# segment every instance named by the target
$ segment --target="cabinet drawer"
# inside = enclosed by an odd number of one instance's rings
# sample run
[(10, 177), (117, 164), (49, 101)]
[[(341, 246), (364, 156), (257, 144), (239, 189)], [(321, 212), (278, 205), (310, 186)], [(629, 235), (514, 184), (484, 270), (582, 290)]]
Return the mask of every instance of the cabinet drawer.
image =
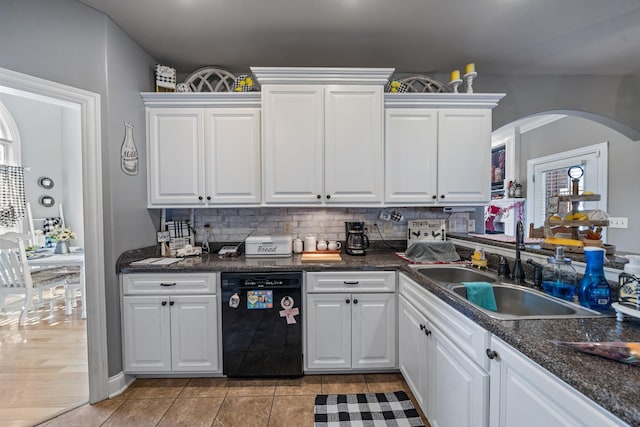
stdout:
[(309, 272), (306, 276), (307, 292), (313, 292), (317, 293), (324, 292), (395, 292), (396, 286), (396, 273), (393, 271), (372, 271), (368, 272), (356, 271), (345, 271), (341, 272)]
[(212, 294), (216, 293), (217, 274), (205, 273), (157, 273), (151, 274), (146, 273), (142, 274), (124, 274), (122, 279), (123, 295), (130, 295), (171, 294), (175, 295), (182, 294)]
[(489, 369), (489, 360), (486, 356), (486, 350), (489, 346), (490, 333), (483, 328), (454, 309), (412, 280), (400, 274), (399, 279), (399, 292), (432, 322), (441, 329), (448, 338), (485, 370)]

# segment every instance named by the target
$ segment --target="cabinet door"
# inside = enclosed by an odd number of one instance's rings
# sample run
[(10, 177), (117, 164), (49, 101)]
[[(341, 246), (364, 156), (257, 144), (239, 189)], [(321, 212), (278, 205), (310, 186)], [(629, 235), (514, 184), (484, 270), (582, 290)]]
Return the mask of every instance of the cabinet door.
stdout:
[(325, 145), (325, 199), (331, 203), (349, 202), (364, 203), (381, 202), (383, 198), (383, 182), (382, 178), (383, 158), (383, 86), (349, 86), (337, 85), (325, 87), (325, 124), (326, 128)]
[(428, 405), (429, 421), (432, 427), (458, 426), (477, 427), (487, 427), (489, 420), (489, 374), (481, 368), (452, 342), (432, 323), (429, 328), (433, 359), (429, 379), (429, 401)]
[(137, 296), (133, 297), (123, 297), (123, 338), (124, 370), (129, 373), (152, 372), (167, 372), (171, 370), (171, 360), (170, 309), (168, 297), (152, 296)]
[(171, 296), (171, 340), (172, 370), (176, 372), (208, 372), (219, 371), (218, 354), (218, 326), (216, 296)]
[(497, 352), (497, 357), (491, 361), (490, 370), (491, 377), (490, 396), (490, 427), (520, 426), (524, 427), (553, 426), (608, 426), (625, 425), (622, 421), (605, 411), (592, 401), (497, 338), (491, 337), (491, 349)]
[(351, 364), (351, 296), (347, 294), (307, 294), (307, 316), (306, 320), (307, 336), (307, 351), (306, 355), (307, 367), (312, 369), (319, 368), (349, 368)]
[(422, 410), (428, 417), (427, 408), (427, 402), (429, 395), (429, 391), (427, 387), (427, 372), (430, 368), (431, 360), (430, 347), (428, 347), (427, 337), (424, 332), (427, 326), (427, 322), (424, 316), (417, 311), (403, 296), (399, 296), (398, 334), (399, 368)]
[(208, 204), (234, 204), (259, 203), (261, 199), (261, 165), (260, 142), (260, 109), (209, 109), (205, 111), (206, 199)]
[(372, 294), (355, 293), (351, 295), (352, 305), (352, 368), (391, 368), (396, 367), (396, 359), (397, 347), (396, 343), (395, 294), (384, 293)]
[(491, 110), (481, 109), (444, 109), (439, 111), (438, 132), (438, 199), (440, 204), (457, 203), (488, 203), (490, 199)]
[(203, 141), (204, 137), (203, 110), (199, 109), (168, 109), (149, 109), (147, 118), (148, 134), (147, 138), (148, 168), (148, 192), (150, 205), (204, 205), (204, 158)]
[(409, 203), (432, 204), (437, 202), (438, 138), (438, 114), (436, 109), (404, 109), (397, 108), (385, 110), (385, 202), (390, 203)]
[(324, 106), (322, 85), (263, 85), (262, 93), (264, 121), (263, 128), (265, 201), (271, 203), (320, 203), (324, 194), (323, 183)]

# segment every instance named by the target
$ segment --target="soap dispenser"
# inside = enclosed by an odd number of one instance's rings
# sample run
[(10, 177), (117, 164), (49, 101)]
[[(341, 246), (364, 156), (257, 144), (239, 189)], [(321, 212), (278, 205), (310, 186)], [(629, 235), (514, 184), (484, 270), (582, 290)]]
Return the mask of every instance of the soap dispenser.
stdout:
[(548, 262), (542, 269), (542, 287), (545, 293), (571, 302), (576, 294), (577, 276), (576, 270), (572, 267), (570, 259), (564, 257), (564, 247), (557, 247), (555, 256), (547, 258)]

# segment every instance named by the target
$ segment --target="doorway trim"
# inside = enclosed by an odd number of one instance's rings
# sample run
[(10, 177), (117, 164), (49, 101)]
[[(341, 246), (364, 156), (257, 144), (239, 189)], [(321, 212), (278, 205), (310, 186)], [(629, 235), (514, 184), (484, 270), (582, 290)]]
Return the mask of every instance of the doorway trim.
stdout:
[(0, 68), (0, 91), (16, 94), (20, 93), (53, 98), (71, 104), (80, 109), (81, 115), (83, 207), (84, 227), (85, 236), (90, 237), (85, 240), (85, 281), (91, 285), (86, 287), (89, 397), (90, 404), (109, 398), (108, 387), (108, 373), (105, 282), (103, 215), (101, 144), (101, 122), (100, 95), (95, 93), (9, 70)]

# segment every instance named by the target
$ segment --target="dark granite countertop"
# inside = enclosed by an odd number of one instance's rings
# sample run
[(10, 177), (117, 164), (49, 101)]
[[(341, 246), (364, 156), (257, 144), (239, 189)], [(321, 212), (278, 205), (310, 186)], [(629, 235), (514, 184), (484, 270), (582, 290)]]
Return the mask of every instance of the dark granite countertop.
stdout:
[(343, 254), (343, 262), (327, 264), (302, 264), (298, 255), (288, 258), (249, 259), (243, 256), (232, 258), (220, 258), (216, 255), (187, 258), (168, 267), (130, 267), (129, 262), (157, 255), (157, 246), (124, 253), (118, 260), (117, 271), (121, 273), (223, 271), (236, 272), (268, 269), (281, 271), (380, 270), (398, 270), (404, 273), (445, 302), (546, 369), (632, 426), (640, 426), (640, 368), (556, 346), (550, 340), (571, 341), (617, 341), (640, 342), (640, 318), (618, 322), (613, 318), (601, 318), (526, 320), (497, 320), (488, 316), (464, 300), (457, 298), (426, 278), (389, 250), (369, 251), (365, 257), (356, 257)]

